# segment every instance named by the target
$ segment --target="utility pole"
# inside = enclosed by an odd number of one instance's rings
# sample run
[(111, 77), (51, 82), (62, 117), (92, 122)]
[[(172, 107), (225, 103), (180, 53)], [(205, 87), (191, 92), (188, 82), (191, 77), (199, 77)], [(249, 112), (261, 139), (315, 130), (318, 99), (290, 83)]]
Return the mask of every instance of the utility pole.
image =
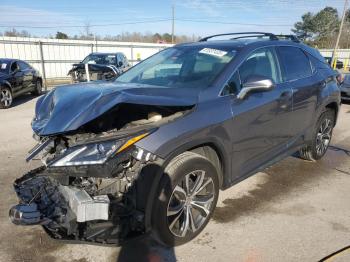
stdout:
[(171, 37), (172, 41), (172, 44), (174, 44), (174, 34), (175, 18), (175, 6), (173, 3), (172, 8), (172, 39)]
[(331, 66), (333, 66), (336, 54), (338, 48), (339, 42), (341, 35), (344, 22), (346, 13), (347, 4), (348, 0), (345, 0), (344, 4), (343, 15), (342, 13), (342, 18), (338, 34), (335, 46), (333, 52), (332, 57)]

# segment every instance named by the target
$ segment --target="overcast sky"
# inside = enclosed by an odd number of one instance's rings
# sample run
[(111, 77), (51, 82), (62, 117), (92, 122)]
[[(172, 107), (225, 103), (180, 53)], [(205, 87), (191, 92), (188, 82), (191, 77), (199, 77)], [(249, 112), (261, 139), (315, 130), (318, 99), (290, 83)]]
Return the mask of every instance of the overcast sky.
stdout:
[(240, 31), (261, 31), (279, 33), (289, 33), (295, 22), (299, 20), (302, 14), (309, 11), (316, 12), (327, 6), (331, 6), (337, 8), (340, 16), (342, 11), (344, 0), (256, 0), (248, 1), (240, 0), (236, 1), (224, 0), (155, 0), (142, 1), (132, 0), (118, 1), (96, 0), (90, 1), (84, 0), (61, 0), (57, 1), (39, 0), (10, 0), (1, 0), (0, 11), (0, 32), (14, 27), (19, 30), (26, 30), (37, 36), (53, 35), (59, 30), (71, 35), (78, 34), (84, 31), (84, 25), (90, 23), (92, 33), (100, 35), (114, 35), (124, 32), (143, 32), (159, 33), (171, 32), (171, 6), (175, 4), (175, 33), (200, 36), (217, 33)]

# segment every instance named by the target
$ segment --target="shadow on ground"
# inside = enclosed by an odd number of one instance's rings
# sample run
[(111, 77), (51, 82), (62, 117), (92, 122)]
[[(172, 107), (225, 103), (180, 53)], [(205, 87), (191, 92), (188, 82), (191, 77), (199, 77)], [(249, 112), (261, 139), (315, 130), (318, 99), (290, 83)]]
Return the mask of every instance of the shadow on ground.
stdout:
[(120, 250), (116, 261), (119, 262), (133, 261), (144, 262), (171, 262), (176, 261), (176, 258), (174, 248), (168, 248), (161, 246), (149, 237), (144, 238), (135, 240), (129, 242), (122, 246)]
[(38, 97), (30, 94), (26, 94), (15, 98), (14, 99), (12, 104), (11, 107), (15, 107), (30, 101), (33, 99), (37, 98)]
[(288, 197), (289, 193), (301, 192), (309, 189), (308, 185), (317, 181), (328, 175), (327, 169), (334, 169), (340, 171), (336, 168), (343, 162), (344, 157), (350, 156), (350, 151), (345, 149), (334, 146), (330, 146), (326, 157), (316, 162), (312, 162), (304, 161), (295, 157), (291, 157), (267, 169), (263, 172), (265, 175), (265, 182), (259, 185), (242, 196), (238, 198), (228, 198), (223, 201), (223, 206), (216, 207), (212, 220), (221, 223), (226, 223), (231, 222), (242, 216), (250, 215), (256, 212), (262, 213), (264, 212), (285, 213), (289, 215), (299, 216), (308, 213), (313, 212), (313, 208), (305, 204), (284, 210), (272, 210), (267, 203), (276, 201), (280, 198)]

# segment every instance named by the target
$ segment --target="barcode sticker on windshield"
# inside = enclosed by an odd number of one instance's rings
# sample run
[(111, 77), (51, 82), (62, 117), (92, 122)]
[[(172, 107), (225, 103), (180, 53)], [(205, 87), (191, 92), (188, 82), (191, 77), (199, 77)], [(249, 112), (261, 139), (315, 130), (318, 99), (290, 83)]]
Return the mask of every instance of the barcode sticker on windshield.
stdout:
[(209, 48), (205, 48), (203, 49), (198, 53), (200, 53), (216, 56), (221, 57), (227, 54), (227, 52), (225, 51), (220, 50), (216, 49)]
[(6, 69), (7, 65), (6, 63), (2, 63), (1, 65), (1, 69)]

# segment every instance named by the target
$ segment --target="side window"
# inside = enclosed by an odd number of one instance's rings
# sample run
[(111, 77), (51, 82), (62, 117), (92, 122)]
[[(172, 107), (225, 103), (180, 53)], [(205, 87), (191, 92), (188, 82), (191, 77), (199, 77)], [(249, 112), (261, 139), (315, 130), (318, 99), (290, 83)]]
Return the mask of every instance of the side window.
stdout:
[(17, 69), (19, 69), (18, 63), (16, 61), (12, 63), (11, 66), (11, 71), (13, 72)]
[(299, 48), (295, 47), (278, 47), (279, 54), (281, 62), (282, 63), (284, 68), (284, 72), (283, 77), (284, 81), (289, 81), (304, 78), (312, 75), (312, 72), (309, 59), (308, 58), (304, 52)]
[(236, 94), (238, 93), (241, 87), (240, 79), (238, 71), (237, 70), (228, 82), (224, 88), (222, 92), (222, 96)]
[(257, 76), (264, 77), (272, 80), (276, 83), (280, 83), (280, 71), (278, 63), (276, 57), (274, 49), (270, 48), (262, 48), (253, 52), (240, 67), (239, 70), (240, 76), (242, 83), (244, 83)]
[(25, 70), (30, 69), (30, 67), (27, 63), (20, 61), (18, 62), (20, 70), (23, 70), (21, 71)]

